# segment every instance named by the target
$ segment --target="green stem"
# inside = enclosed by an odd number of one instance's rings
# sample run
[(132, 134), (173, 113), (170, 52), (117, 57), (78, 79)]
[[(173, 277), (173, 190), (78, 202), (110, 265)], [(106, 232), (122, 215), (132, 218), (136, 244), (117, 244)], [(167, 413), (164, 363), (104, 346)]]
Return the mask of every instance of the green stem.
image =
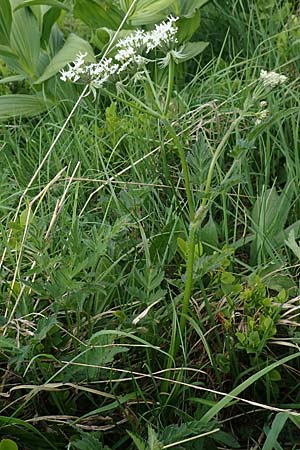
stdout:
[(162, 116), (163, 112), (163, 111), (158, 97), (152, 80), (147, 69), (145, 67), (144, 71), (153, 97), (156, 105), (157, 109)]
[(162, 119), (164, 124), (169, 133), (172, 138), (175, 145), (177, 149), (181, 164), (184, 180), (184, 181), (189, 211), (189, 216), (191, 222), (194, 218), (195, 212), (194, 204), (191, 187), (188, 166), (186, 160), (185, 153), (184, 149), (175, 131), (172, 126), (166, 118)]
[(174, 77), (175, 73), (174, 68), (174, 61), (172, 57), (171, 58), (169, 63), (168, 82), (167, 94), (166, 98), (164, 110), (164, 115), (166, 115), (169, 109), (170, 102), (172, 97), (172, 94), (174, 86)]
[[(213, 156), (209, 169), (205, 187), (205, 195), (202, 201), (199, 209), (198, 209), (195, 214), (192, 203), (192, 214), (190, 214), (191, 221), (187, 248), (188, 246), (188, 250), (186, 269), (186, 276), (183, 301), (180, 316), (179, 331), (173, 344), (170, 348), (170, 355), (167, 362), (167, 369), (172, 368), (172, 361), (175, 359), (179, 349), (180, 343), (180, 337), (184, 335), (192, 290), (193, 286), (193, 276), (195, 247), (195, 237), (196, 231), (203, 219), (207, 210), (207, 206), (214, 170), (219, 157), (227, 142), (231, 134), (241, 120), (241, 115), (235, 120), (233, 121), (217, 148)], [(167, 392), (168, 388), (168, 384), (167, 382), (163, 384), (163, 392)], [(179, 152), (183, 151), (181, 146), (178, 148)], [(166, 374), (166, 378), (169, 378), (169, 370)], [(183, 169), (187, 163), (184, 158), (185, 164), (183, 164)], [(178, 142), (174, 139), (175, 143)]]
[[(124, 88), (122, 88), (123, 92), (130, 98), (135, 101), (133, 102), (128, 101), (122, 97), (104, 88), (102, 88), (103, 93), (104, 92), (109, 96), (110, 96), (126, 105), (131, 107), (138, 111), (145, 113), (146, 112), (151, 116), (157, 118), (157, 119), (161, 119), (161, 114), (158, 113), (151, 108), (150, 108), (146, 105)], [(139, 105), (138, 107), (135, 103), (135, 102)]]
[(214, 170), (219, 157), (231, 134), (241, 120), (241, 116), (238, 117), (238, 118), (234, 120), (223, 137), (223, 138), (219, 144), (214, 154), (210, 165), (206, 182), (205, 191), (205, 195), (202, 201), (201, 206), (201, 207), (205, 207), (208, 202), (209, 198), (209, 194), (211, 186)]

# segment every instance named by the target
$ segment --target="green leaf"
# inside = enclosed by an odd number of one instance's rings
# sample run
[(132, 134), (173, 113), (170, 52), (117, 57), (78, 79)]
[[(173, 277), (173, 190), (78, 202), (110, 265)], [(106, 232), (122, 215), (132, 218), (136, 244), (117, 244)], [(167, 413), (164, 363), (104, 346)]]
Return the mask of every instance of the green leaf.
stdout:
[(174, 220), (172, 220), (162, 229), (161, 233), (154, 237), (152, 241), (149, 250), (152, 263), (153, 262), (161, 261), (163, 263), (169, 263), (175, 255), (177, 248), (177, 244), (176, 235), (178, 236), (179, 231), (178, 222)]
[(182, 257), (185, 259), (187, 258), (188, 250), (188, 246), (186, 241), (180, 237), (178, 238), (177, 239), (177, 243), (178, 249)]
[(87, 375), (90, 380), (93, 380), (97, 378), (99, 371), (98, 367), (91, 367), (94, 366), (104, 366), (109, 364), (113, 362), (115, 355), (128, 351), (127, 347), (114, 346), (114, 340), (115, 336), (111, 335), (100, 335), (94, 334), (90, 339), (89, 343), (91, 346), (89, 350), (85, 353), (84, 358), (87, 365)]
[(80, 441), (79, 439), (72, 440), (72, 448), (80, 450), (104, 450), (108, 447), (103, 448), (103, 447), (99, 439), (98, 433), (85, 432), (81, 432), (81, 437)]
[(10, 43), (10, 35), (12, 19), (12, 14), (10, 2), (9, 0), (1, 0), (0, 5), (0, 44), (9, 45)]
[(44, 13), (42, 21), (41, 46), (42, 44), (43, 48), (47, 49), (49, 40), (53, 26), (56, 22), (61, 14), (61, 10), (58, 8), (50, 8), (49, 10)]
[(222, 444), (225, 444), (227, 448), (234, 449), (238, 449), (241, 447), (240, 446), (237, 440), (230, 434), (221, 430), (216, 433), (215, 433), (210, 437), (214, 440)]
[(288, 217), (291, 205), (293, 192), (294, 183), (288, 183), (283, 190), (280, 196), (278, 194), (274, 186), (271, 188), (263, 191), (260, 197), (258, 197), (253, 207), (252, 214), (253, 227), (255, 235), (255, 237), (251, 245), (250, 256), (251, 264), (256, 262), (256, 260), (260, 254), (267, 255), (273, 258), (274, 254), (274, 249), (278, 248), (284, 244), (284, 241), (279, 242), (278, 237), (284, 237), (284, 227)]
[(219, 245), (218, 232), (216, 224), (213, 219), (212, 214), (210, 214), (208, 222), (204, 225), (200, 232), (200, 237), (203, 244), (207, 244), (213, 247), (219, 248), (218, 247)]
[(151, 0), (138, 0), (134, 8), (132, 13), (129, 17), (130, 23), (135, 26), (145, 25), (159, 22), (167, 16), (168, 10), (167, 10), (174, 2), (174, 0), (159, 0), (155, 1)]
[(128, 431), (127, 432), (132, 439), (138, 450), (149, 450), (146, 445), (141, 438), (134, 434)]
[(13, 75), (15, 76), (10, 76), (0, 79), (0, 84), (4, 84), (9, 83), (21, 81), (25, 80), (27, 78), (23, 75)]
[(189, 42), (181, 47), (179, 51), (177, 57), (177, 51), (175, 61), (178, 64), (189, 60), (195, 57), (201, 53), (206, 49), (209, 44), (207, 42), (200, 41), (196, 42)]
[(24, 0), (23, 3), (20, 4), (13, 10), (16, 11), (22, 8), (37, 5), (46, 5), (55, 7), (61, 9), (65, 9), (63, 10), (69, 11), (70, 9), (68, 6), (61, 2), (57, 0)]
[(18, 116), (34, 116), (39, 114), (43, 112), (48, 109), (51, 105), (50, 101), (46, 101), (43, 97), (36, 95), (30, 95), (16, 94), (14, 95), (4, 95), (0, 97), (0, 120)]
[(40, 33), (37, 19), (29, 9), (22, 9), (14, 13), (11, 30), (11, 48), (15, 51), (19, 58), (20, 63), (24, 71), (32, 78), (36, 75), (36, 71), (39, 59), (40, 51)]
[(54, 57), (46, 68), (44, 72), (35, 84), (39, 84), (47, 80), (58, 73), (67, 64), (72, 62), (80, 52), (83, 53), (87, 53), (86, 61), (90, 61), (94, 63), (95, 59), (92, 48), (89, 43), (78, 36), (72, 33), (68, 37), (64, 45), (58, 53)]
[(152, 428), (153, 427), (148, 426), (148, 440), (149, 450), (162, 450), (163, 448), (163, 444), (159, 441), (155, 432)]
[(177, 38), (179, 43), (181, 43), (185, 41), (189, 41), (190, 39), (193, 35), (198, 29), (200, 25), (200, 10), (196, 10), (192, 17), (184, 17), (180, 18), (180, 20), (176, 22), (177, 28), (178, 26)]
[(16, 53), (9, 47), (4, 45), (0, 45), (0, 54), (4, 55), (2, 56), (13, 57), (17, 57)]
[(0, 443), (0, 450), (18, 450), (18, 448), (17, 444), (13, 441), (9, 439), (3, 439)]
[(196, 10), (204, 6), (210, 0), (177, 0), (175, 8), (175, 13), (179, 16), (191, 17), (195, 12), (195, 10)]
[(215, 405), (201, 418), (201, 422), (205, 423), (209, 423), (217, 414), (231, 402), (233, 397), (239, 396), (241, 393), (258, 380), (273, 370), (282, 365), (283, 365), (300, 356), (300, 352), (296, 353), (288, 356), (277, 361), (262, 369), (258, 372), (253, 375), (239, 385), (230, 392), (228, 396), (225, 396)]
[(74, 8), (74, 16), (80, 19), (90, 27), (94, 29), (106, 27), (116, 30), (119, 26), (123, 18), (121, 12), (111, 2), (101, 1), (101, 2), (93, 0), (76, 0)]
[(0, 427), (2, 428), (3, 425), (7, 426), (16, 426), (19, 428), (25, 428), (23, 429), (28, 430), (33, 434), (38, 436), (49, 446), (46, 448), (57, 450), (57, 447), (52, 444), (47, 438), (45, 435), (45, 433), (41, 433), (38, 429), (33, 426), (25, 421), (14, 417), (0, 416)]
[(266, 440), (262, 449), (263, 450), (272, 450), (276, 447), (278, 437), (284, 426), (289, 416), (287, 413), (281, 412), (276, 415), (276, 416), (268, 433)]
[(300, 260), (300, 247), (298, 243), (296, 242), (295, 237), (295, 231), (293, 230), (291, 230), (288, 237), (288, 240), (285, 241), (285, 243), (292, 251), (296, 257)]
[(228, 272), (224, 271), (226, 272), (222, 272), (221, 278), (221, 282), (225, 284), (233, 284), (235, 282), (235, 278), (232, 273)]

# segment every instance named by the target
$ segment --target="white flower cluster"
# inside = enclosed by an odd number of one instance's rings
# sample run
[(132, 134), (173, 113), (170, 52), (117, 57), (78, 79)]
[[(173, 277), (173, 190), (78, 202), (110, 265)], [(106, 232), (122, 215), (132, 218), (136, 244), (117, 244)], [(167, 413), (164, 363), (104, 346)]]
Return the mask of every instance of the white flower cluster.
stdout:
[(61, 75), (61, 77), (60, 77), (62, 81), (70, 81), (75, 82), (79, 80), (84, 73), (85, 75), (85, 61), (84, 59), (87, 55), (87, 53), (82, 54), (80, 53), (74, 61), (72, 67), (69, 63), (68, 67), (68, 71), (62, 70), (60, 71)]
[(285, 83), (287, 79), (288, 78), (284, 75), (278, 74), (277, 72), (273, 71), (269, 72), (265, 70), (261, 70), (260, 75), (260, 79), (262, 82), (264, 87), (270, 87), (272, 88)]
[(261, 101), (259, 105), (262, 109), (256, 113), (256, 116), (255, 125), (259, 125), (269, 117), (270, 113), (268, 109), (268, 103), (264, 100), (262, 101)]
[(121, 74), (129, 67), (141, 66), (149, 61), (141, 55), (144, 53), (148, 54), (150, 51), (158, 48), (163, 49), (167, 49), (177, 42), (176, 34), (178, 30), (175, 24), (178, 18), (170, 16), (167, 21), (161, 23), (155, 26), (154, 30), (147, 32), (142, 30), (138, 30), (126, 37), (118, 41), (116, 45), (117, 52), (113, 58), (102, 58), (99, 63), (85, 64), (85, 58), (88, 54), (79, 54), (73, 63), (68, 65), (68, 70), (61, 70), (61, 80), (75, 82), (81, 79), (85, 80), (95, 87), (100, 87), (113, 76)]

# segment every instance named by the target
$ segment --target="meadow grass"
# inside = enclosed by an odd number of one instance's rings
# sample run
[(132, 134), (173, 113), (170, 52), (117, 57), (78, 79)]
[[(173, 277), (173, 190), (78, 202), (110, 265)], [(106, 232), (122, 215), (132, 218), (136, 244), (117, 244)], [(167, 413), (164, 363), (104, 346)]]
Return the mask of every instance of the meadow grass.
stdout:
[[(0, 413), (1, 437), (13, 439), (20, 449), (217, 449), (241, 448), (247, 450), (297, 449), (300, 440), (299, 353), (299, 260), (300, 256), (299, 183), (299, 63), (297, 38), (298, 26), (277, 3), (278, 17), (271, 20), (260, 1), (249, 10), (241, 0), (233, 2), (213, 2), (204, 8), (199, 36), (212, 43), (200, 61), (187, 63), (184, 84), (179, 75), (170, 104), (169, 122), (174, 134), (164, 122), (101, 91), (94, 102), (91, 96), (82, 98), (67, 124), (66, 120), (75, 102), (69, 98), (35, 120), (19, 119), (3, 123), (0, 142), (1, 282), (1, 400)], [(196, 225), (193, 245), (192, 290), (188, 306), (182, 315), (191, 229), (191, 213), (177, 145), (183, 148), (189, 172), (189, 187), (196, 212), (204, 204), (206, 213)], [(257, 100), (245, 113), (244, 106), (256, 88), (262, 68), (287, 74), (289, 81), (266, 95), (268, 115), (259, 123), (262, 108)], [(206, 186), (212, 157), (226, 135), (208, 190)], [(149, 95), (137, 89), (135, 95), (147, 105)], [(284, 31), (295, 46), (286, 45)]]

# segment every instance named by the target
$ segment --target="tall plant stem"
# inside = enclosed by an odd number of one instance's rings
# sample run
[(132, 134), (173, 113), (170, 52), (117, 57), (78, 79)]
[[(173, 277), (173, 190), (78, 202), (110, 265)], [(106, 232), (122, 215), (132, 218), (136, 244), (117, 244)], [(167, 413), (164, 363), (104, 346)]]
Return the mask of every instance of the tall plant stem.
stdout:
[(243, 117), (240, 115), (239, 117), (234, 120), (223, 137), (216, 150), (213, 156), (209, 169), (206, 182), (205, 189), (205, 195), (202, 201), (200, 208), (206, 206), (208, 202), (209, 198), (209, 196), (212, 180), (215, 167), (219, 157), (229, 138), (231, 134), (237, 126)]
[[(184, 336), (192, 291), (193, 285), (193, 274), (195, 250), (195, 243), (196, 231), (199, 227), (206, 213), (214, 170), (222, 151), (226, 145), (230, 136), (241, 120), (241, 116), (233, 121), (221, 141), (217, 147), (212, 159), (209, 169), (205, 186), (205, 195), (198, 210), (195, 212), (192, 206), (192, 214), (190, 214), (190, 227), (187, 248), (186, 275), (184, 292), (179, 324), (179, 329), (175, 339), (172, 339), (172, 344), (170, 348), (169, 357), (167, 363), (167, 368), (170, 369), (179, 349), (181, 338)], [(164, 382), (162, 389), (162, 392), (167, 392), (168, 388), (168, 382)], [(188, 168), (184, 157), (183, 171)]]
[(169, 64), (168, 81), (168, 85), (166, 99), (164, 109), (164, 115), (166, 115), (169, 109), (170, 104), (172, 96), (172, 94), (174, 86), (174, 78), (175, 74), (174, 65), (174, 61), (172, 57), (171, 58)]
[(191, 222), (194, 218), (195, 212), (194, 203), (192, 193), (190, 181), (189, 172), (184, 149), (173, 127), (166, 118), (161, 118), (172, 139), (176, 147), (180, 160), (182, 169), (184, 181), (184, 187), (185, 187), (188, 206), (189, 212), (189, 218)]
[[(181, 335), (184, 333), (186, 325), (187, 316), (193, 284), (193, 268), (195, 248), (195, 234), (196, 230), (201, 224), (206, 212), (214, 170), (219, 157), (227, 142), (231, 134), (241, 120), (241, 116), (233, 121), (218, 146), (214, 154), (209, 169), (205, 189), (205, 195), (201, 203), (200, 207), (197, 211), (191, 223), (188, 244), (188, 253), (185, 288), (180, 319), (180, 327), (179, 327)], [(177, 347), (175, 344), (176, 355), (179, 345), (179, 340), (177, 340), (178, 344)]]

